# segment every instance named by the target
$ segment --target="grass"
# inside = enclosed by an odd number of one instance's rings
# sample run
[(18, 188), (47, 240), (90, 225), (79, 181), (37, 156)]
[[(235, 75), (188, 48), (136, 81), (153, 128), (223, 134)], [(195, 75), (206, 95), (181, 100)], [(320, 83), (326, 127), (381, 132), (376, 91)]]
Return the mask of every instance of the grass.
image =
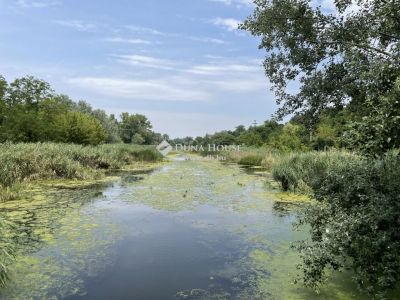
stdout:
[(277, 151), (272, 150), (267, 148), (245, 147), (241, 147), (241, 151), (234, 151), (224, 152), (223, 154), (227, 159), (228, 162), (232, 162), (247, 166), (260, 166), (265, 168), (270, 171), (274, 163), (278, 158), (281, 154)]
[(143, 146), (120, 144), (93, 146), (85, 146), (70, 144), (42, 143), (15, 144), (8, 143), (4, 144), (0, 144), (0, 201), (11, 200), (19, 189), (18, 186), (28, 181), (43, 179), (74, 179), (83, 180), (100, 178), (104, 174), (104, 170), (113, 169), (119, 169), (127, 165), (140, 161), (150, 162), (162, 160), (161, 154), (152, 146)]
[(1, 217), (0, 220), (0, 287), (5, 287), (7, 282), (9, 278), (8, 273), (8, 267), (14, 260), (15, 259), (14, 254), (14, 249), (13, 249), (11, 240), (5, 235), (6, 229), (8, 225)]
[(227, 159), (227, 161), (247, 166), (260, 166), (271, 172), (274, 180), (280, 184), (282, 190), (297, 193), (309, 194), (311, 191), (311, 187), (316, 180), (327, 173), (334, 166), (350, 163), (360, 159), (360, 156), (350, 152), (335, 150), (324, 152), (311, 151), (307, 152), (294, 152), (288, 153), (282, 152), (269, 148), (261, 147), (257, 148), (253, 147), (242, 147), (240, 151), (223, 152), (223, 154)]
[(283, 155), (272, 165), (272, 176), (281, 186), (282, 190), (287, 191), (307, 193), (311, 191), (311, 188), (318, 179), (324, 177), (331, 170), (333, 166), (350, 163), (360, 159), (360, 157), (352, 153), (344, 151), (335, 151), (321, 152), (311, 151), (313, 152), (294, 153)]

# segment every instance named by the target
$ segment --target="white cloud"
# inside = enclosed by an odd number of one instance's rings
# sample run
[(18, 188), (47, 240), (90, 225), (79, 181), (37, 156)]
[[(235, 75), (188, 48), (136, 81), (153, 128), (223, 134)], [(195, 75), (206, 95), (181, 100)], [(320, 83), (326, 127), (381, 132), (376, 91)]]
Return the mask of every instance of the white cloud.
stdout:
[(68, 83), (82, 88), (91, 90), (99, 94), (109, 96), (116, 98), (124, 98), (134, 100), (148, 100), (171, 101), (183, 101), (187, 102), (194, 101), (207, 101), (211, 99), (211, 95), (192, 86), (193, 82), (188, 82), (182, 78), (155, 79), (145, 80), (126, 79), (102, 77), (80, 77), (76, 78), (68, 79)]
[(135, 66), (140, 66), (144, 67), (151, 68), (166, 70), (174, 70), (175, 68), (175, 62), (169, 60), (152, 57), (148, 56), (138, 55), (114, 55), (112, 56), (118, 58), (118, 61), (128, 65)]
[(187, 62), (183, 62), (142, 55), (133, 54), (131, 55), (110, 55), (115, 58), (121, 63), (132, 66), (137, 66), (156, 69), (172, 71), (184, 73), (189, 73), (194, 75), (215, 76), (230, 75), (228, 76), (237, 75), (242, 75), (246, 73), (260, 74), (262, 70), (261, 64), (261, 60), (248, 58), (237, 58), (236, 61), (227, 60), (226, 58), (218, 56), (206, 56), (211, 60), (207, 63), (203, 64), (191, 64)]
[(196, 37), (192, 36), (188, 38), (194, 41), (206, 43), (221, 44), (226, 44), (229, 42), (220, 39), (207, 37)]
[[(190, 62), (168, 60), (162, 58), (133, 54), (135, 55), (112, 55), (119, 61), (130, 66), (149, 68), (146, 72), (139, 72), (140, 77), (133, 78), (114, 76), (103, 77), (102, 75), (82, 76), (74, 77), (68, 80), (69, 84), (73, 85), (75, 90), (81, 88), (85, 91), (95, 94), (95, 97), (119, 99), (129, 99), (133, 101), (166, 101), (173, 102), (177, 101), (186, 102), (198, 101), (203, 102), (217, 102), (221, 95), (236, 97), (240, 94), (253, 95), (266, 92), (269, 87), (259, 60), (247, 57), (238, 57), (234, 60), (222, 57), (211, 59), (206, 64), (194, 64)], [(160, 73), (159, 70), (166, 71)]]
[(142, 34), (148, 34), (162, 36), (170, 36), (174, 34), (171, 34), (167, 33), (151, 28), (145, 27), (133, 25), (129, 25), (124, 27), (132, 31)]
[(227, 92), (240, 93), (246, 93), (255, 91), (266, 90), (268, 89), (268, 84), (265, 78), (258, 75), (246, 77), (238, 78), (230, 78), (210, 81), (209, 84), (210, 86), (214, 86), (219, 89)]
[(23, 0), (19, 0), (15, 3), (21, 8), (44, 8), (48, 7), (61, 5), (61, 1), (47, 1), (43, 0), (41, 1)]
[(238, 26), (241, 22), (241, 21), (236, 19), (230, 18), (219, 18), (221, 17), (210, 20), (211, 23), (224, 29), (229, 31), (233, 31), (238, 30)]
[(95, 24), (90, 23), (79, 20), (57, 20), (56, 23), (63, 26), (71, 28), (78, 31), (87, 32), (95, 31), (97, 27)]
[(191, 74), (198, 80), (199, 84), (201, 84), (216, 91), (236, 93), (244, 93), (264, 91), (268, 88), (268, 84), (263, 74), (263, 70), (260, 60), (252, 58), (238, 58), (234, 61), (221, 57), (209, 57), (214, 61), (204, 64), (194, 65), (184, 71)]
[(200, 75), (220, 75), (224, 73), (232, 74), (236, 72), (237, 73), (252, 72), (256, 72), (260, 70), (260, 69), (261, 68), (254, 65), (247, 64), (249, 65), (239, 64), (227, 64), (224, 63), (220, 64), (214, 64), (196, 65), (191, 68), (187, 70), (187, 72)]
[(238, 8), (240, 8), (244, 6), (251, 6), (253, 2), (252, 0), (207, 0), (210, 2), (217, 2), (222, 3), (226, 5), (231, 6), (233, 5), (237, 7)]
[(195, 36), (190, 36), (174, 33), (163, 32), (153, 28), (131, 25), (127, 25), (126, 28), (138, 34), (145, 35), (152, 35), (157, 36), (161, 38), (174, 38), (187, 39), (198, 42), (217, 44), (228, 44), (228, 42), (221, 39), (211, 37)]
[(147, 40), (139, 39), (130, 39), (118, 37), (115, 37), (111, 38), (106, 38), (105, 41), (110, 42), (119, 43), (136, 44), (152, 44), (153, 42)]

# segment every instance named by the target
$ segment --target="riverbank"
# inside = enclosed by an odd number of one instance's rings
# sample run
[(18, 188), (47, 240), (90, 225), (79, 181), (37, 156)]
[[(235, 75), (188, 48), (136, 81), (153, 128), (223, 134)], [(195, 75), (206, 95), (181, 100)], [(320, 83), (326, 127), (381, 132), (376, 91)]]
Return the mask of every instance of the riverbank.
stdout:
[(324, 176), (335, 166), (339, 165), (356, 163), (362, 160), (361, 156), (349, 151), (334, 150), (328, 151), (283, 152), (268, 148), (258, 147), (242, 147), (240, 151), (223, 152), (223, 156), (226, 158), (226, 162), (236, 163), (243, 166), (250, 167), (259, 167), (264, 169), (271, 174), (274, 181), (280, 185), (282, 191), (287, 192), (311, 195), (313, 182)]
[(137, 169), (139, 163), (157, 162), (162, 160), (161, 154), (152, 146), (143, 146), (120, 144), (111, 144), (96, 146), (85, 146), (70, 144), (44, 143), (23, 143), (15, 144), (7, 143), (5, 144), (0, 144), (0, 163), (1, 167), (0, 178), (0, 201), (12, 200), (16, 198), (23, 185), (29, 182), (40, 180), (57, 179), (80, 180), (80, 181), (101, 179), (104, 175), (105, 171), (132, 167)]

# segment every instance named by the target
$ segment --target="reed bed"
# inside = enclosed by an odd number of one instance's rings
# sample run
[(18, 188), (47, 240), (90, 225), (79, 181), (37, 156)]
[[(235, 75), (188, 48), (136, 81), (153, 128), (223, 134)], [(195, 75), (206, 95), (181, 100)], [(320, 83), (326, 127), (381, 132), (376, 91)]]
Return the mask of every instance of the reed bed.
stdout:
[(149, 162), (162, 160), (162, 156), (158, 152), (153, 146), (144, 146), (121, 144), (108, 144), (97, 146), (85, 146), (70, 144), (44, 143), (20, 143), (18, 144), (6, 143), (0, 145), (0, 200), (7, 200), (12, 197), (19, 184), (33, 180), (44, 179), (78, 179), (82, 180), (99, 178), (107, 169), (118, 169), (124, 166), (139, 161), (144, 161)]

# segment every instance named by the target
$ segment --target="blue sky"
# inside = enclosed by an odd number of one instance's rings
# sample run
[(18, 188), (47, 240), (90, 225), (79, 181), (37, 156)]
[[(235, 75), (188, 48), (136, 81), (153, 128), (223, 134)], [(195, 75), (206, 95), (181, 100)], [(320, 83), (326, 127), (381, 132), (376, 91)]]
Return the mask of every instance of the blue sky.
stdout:
[(273, 93), (269, 91), (269, 83), (265, 76), (261, 65), (264, 53), (258, 49), (258, 39), (236, 29), (237, 23), (250, 14), (253, 6), (246, 0), (93, 0), (0, 0), (0, 73), (9, 81), (28, 74), (41, 78), (49, 82), (57, 92), (67, 94), (75, 100), (85, 100), (95, 107), (117, 115), (124, 111), (144, 114), (149, 117), (156, 131), (169, 134), (173, 137), (191, 135), (201, 135), (223, 129), (232, 129), (238, 124), (250, 125), (255, 119), (260, 123), (271, 116), (276, 109)]

